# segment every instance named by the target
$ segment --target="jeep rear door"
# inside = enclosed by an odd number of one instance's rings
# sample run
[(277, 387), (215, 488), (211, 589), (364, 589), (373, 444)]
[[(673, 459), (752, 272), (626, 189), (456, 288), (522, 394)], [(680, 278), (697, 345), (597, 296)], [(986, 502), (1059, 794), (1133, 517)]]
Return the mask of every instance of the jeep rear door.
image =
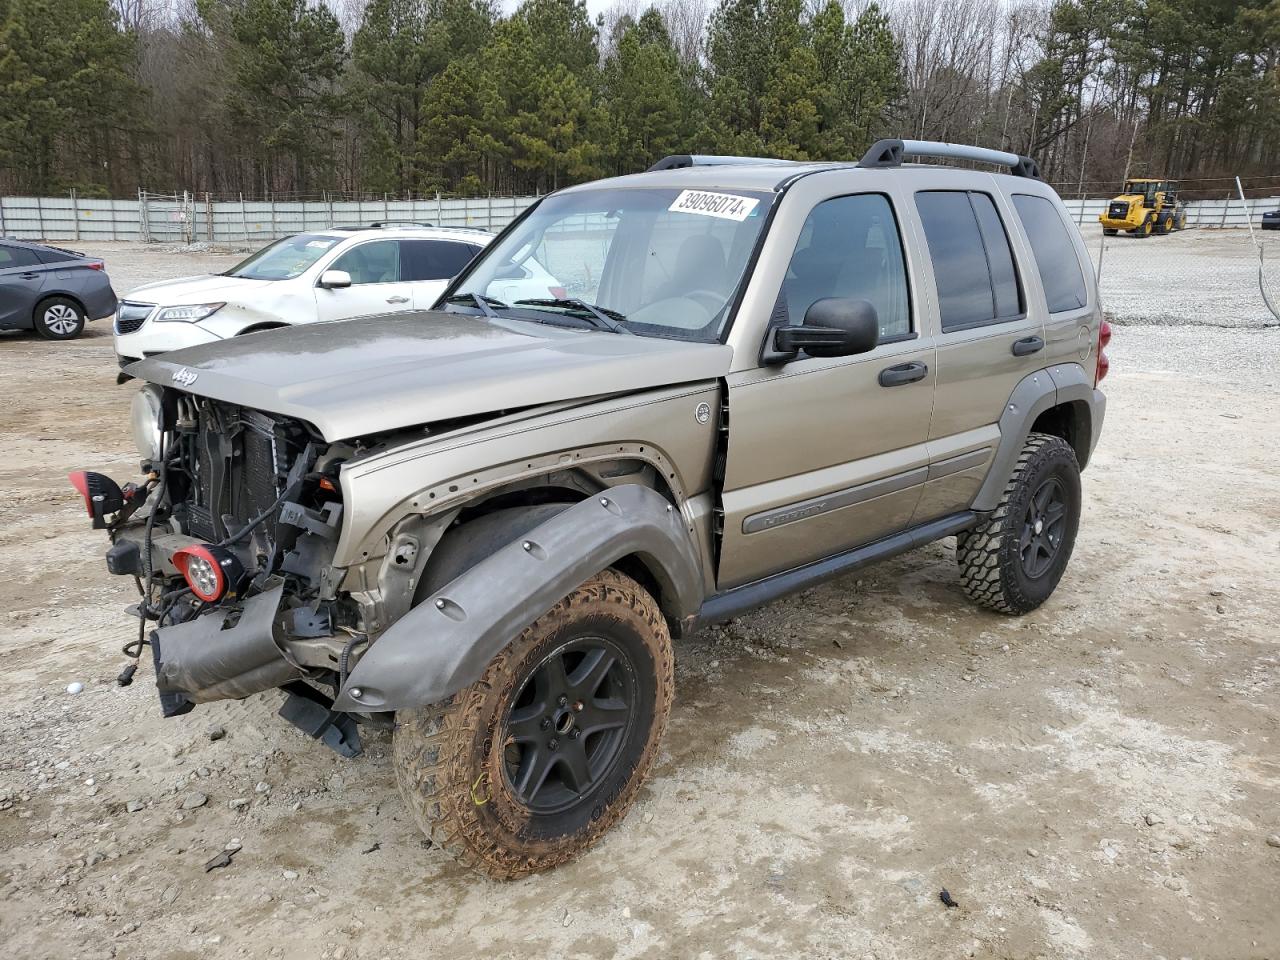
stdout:
[(755, 282), (770, 285), (755, 301), (757, 309), (772, 301), (772, 315), (738, 318), (735, 323), (753, 323), (768, 343), (776, 326), (800, 323), (812, 302), (829, 297), (865, 299), (877, 309), (882, 342), (870, 353), (836, 358), (810, 357), (803, 353), (790, 362), (736, 371), (728, 378), (728, 443), (722, 494), (723, 526), (718, 585), (722, 590), (883, 537), (909, 525), (927, 475), (927, 439), (933, 400), (933, 343), (918, 321), (915, 252), (904, 240), (900, 202), (888, 176), (874, 171), (832, 173), (800, 180), (785, 197), (768, 240), (796, 238), (791, 250), (770, 248)]
[(911, 174), (918, 229), (928, 254), (924, 269), (931, 288), (931, 308), (937, 336), (937, 373), (934, 414), (929, 432), (930, 475), (915, 516), (916, 524), (968, 508), (985, 478), (999, 438), (997, 423), (1017, 383), (1046, 364), (1043, 303), (1034, 274), (1024, 268), (1028, 261), (1020, 233), (1012, 227), (1014, 213), (988, 174), (919, 170)]

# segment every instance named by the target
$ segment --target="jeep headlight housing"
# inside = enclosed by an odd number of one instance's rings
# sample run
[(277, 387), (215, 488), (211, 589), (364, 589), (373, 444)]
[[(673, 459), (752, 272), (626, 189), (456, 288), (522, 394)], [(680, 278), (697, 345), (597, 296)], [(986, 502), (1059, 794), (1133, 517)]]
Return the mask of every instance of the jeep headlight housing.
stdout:
[(162, 306), (156, 312), (154, 320), (158, 322), (172, 321), (191, 322), (197, 322), (207, 318), (224, 306), (225, 302), (188, 305)]
[(159, 461), (163, 429), (161, 395), (159, 388), (153, 385), (145, 385), (135, 394), (131, 406), (131, 424), (136, 445), (142, 461)]

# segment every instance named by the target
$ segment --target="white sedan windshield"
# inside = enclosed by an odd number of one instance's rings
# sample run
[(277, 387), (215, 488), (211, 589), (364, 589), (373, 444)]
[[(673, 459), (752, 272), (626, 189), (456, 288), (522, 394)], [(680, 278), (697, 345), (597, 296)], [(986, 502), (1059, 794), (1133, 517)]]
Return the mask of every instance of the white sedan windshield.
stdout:
[(341, 242), (343, 238), (323, 235), (300, 234), (282, 239), (262, 249), (228, 271), (225, 276), (249, 279), (270, 280), (283, 280), (292, 279), (302, 274), (328, 251)]
[(774, 195), (762, 192), (681, 190), (672, 188), (600, 189), (570, 192), (547, 198), (510, 233), (488, 248), (449, 300), (455, 303), (470, 294), (488, 298), (501, 315), (521, 316), (558, 308), (572, 312), (575, 304), (590, 304), (638, 334), (717, 341), (727, 320), (733, 298), (759, 237)]

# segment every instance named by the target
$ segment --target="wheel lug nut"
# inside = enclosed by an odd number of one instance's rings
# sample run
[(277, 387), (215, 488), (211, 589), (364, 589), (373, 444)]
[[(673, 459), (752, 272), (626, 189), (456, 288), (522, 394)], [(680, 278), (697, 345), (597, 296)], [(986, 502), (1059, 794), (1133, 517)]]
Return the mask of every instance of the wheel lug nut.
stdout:
[(558, 700), (558, 705), (562, 707), (568, 704), (568, 699), (566, 695), (561, 695)]
[(552, 721), (549, 717), (544, 717), (540, 723), (540, 728), (544, 730), (549, 729)]
[(553, 751), (557, 749), (558, 745), (558, 742), (556, 738), (550, 738), (547, 744), (549, 749)]

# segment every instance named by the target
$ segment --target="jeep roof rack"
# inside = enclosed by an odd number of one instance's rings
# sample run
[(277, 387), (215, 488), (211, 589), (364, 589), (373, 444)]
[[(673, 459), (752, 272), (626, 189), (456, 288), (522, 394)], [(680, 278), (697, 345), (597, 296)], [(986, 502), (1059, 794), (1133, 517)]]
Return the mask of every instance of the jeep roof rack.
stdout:
[(1032, 158), (998, 150), (967, 145), (933, 141), (893, 139), (882, 139), (873, 144), (860, 160), (858, 166), (866, 168), (880, 168), (901, 166), (907, 157), (925, 157), (959, 159), (1007, 167), (1012, 175), (1034, 179), (1043, 179), (1036, 163)]
[(686, 155), (668, 155), (654, 164), (644, 172), (652, 172), (701, 166), (740, 165), (792, 165), (796, 162), (775, 158), (768, 158), (721, 155)]

